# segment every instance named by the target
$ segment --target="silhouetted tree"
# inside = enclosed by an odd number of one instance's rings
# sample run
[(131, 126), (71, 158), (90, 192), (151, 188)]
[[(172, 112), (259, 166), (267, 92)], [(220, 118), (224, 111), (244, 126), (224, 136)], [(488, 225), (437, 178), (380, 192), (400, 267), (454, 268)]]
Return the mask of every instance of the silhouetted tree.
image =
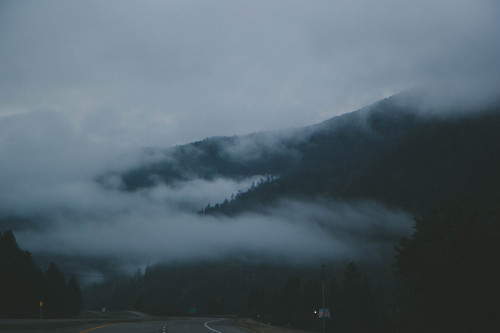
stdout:
[(301, 290), (301, 286), (300, 281), (298, 277), (294, 278), (289, 278), (285, 287), (283, 291), (283, 300), (284, 318), (287, 324), (290, 324), (298, 328), (300, 321), (300, 314)]
[(212, 315), (218, 315), (226, 313), (227, 309), (226, 310), (226, 305), (223, 299), (219, 299), (210, 295), (205, 298), (204, 306), (205, 314)]
[(66, 283), (64, 275), (59, 270), (55, 264), (51, 263), (42, 278), (42, 299), (44, 302), (44, 313), (47, 318), (67, 317), (66, 308), (67, 303), (66, 296)]
[(336, 328), (340, 328), (341, 332), (376, 332), (380, 329), (377, 326), (375, 318), (375, 308), (373, 299), (369, 287), (361, 278), (361, 274), (355, 264), (351, 261), (344, 272), (342, 283), (342, 287), (339, 293), (339, 301), (334, 323)]
[(66, 314), (71, 317), (76, 316), (80, 313), (82, 305), (82, 294), (77, 280), (73, 275), (70, 279), (66, 288)]
[(331, 281), (327, 290), (326, 299), (327, 307), (329, 307), (331, 312), (331, 322), (336, 322), (340, 307), (340, 289), (335, 278), (334, 277)]
[(9, 318), (24, 318), (37, 316), (39, 312), (39, 303), (38, 296), (39, 292), (41, 272), (33, 261), (31, 254), (27, 251), (23, 251), (19, 248), (12, 231), (5, 231), (2, 235), (0, 232), (0, 317)]
[(261, 286), (253, 286), (249, 293), (248, 300), (248, 314), (254, 318), (258, 318), (266, 313), (267, 309), (266, 299), (265, 294), (265, 289)]
[(11, 230), (0, 233), (0, 318), (37, 318), (40, 313), (39, 301), (43, 301), (43, 307), (44, 317), (67, 317), (77, 315), (80, 311), (82, 303), (82, 295), (76, 278), (72, 277), (67, 286), (64, 277), (53, 262), (43, 275), (28, 251), (21, 251)]
[(497, 286), (500, 279), (500, 222), (498, 213), (481, 214), (466, 202), (461, 202), (433, 211), (422, 219), (416, 219), (415, 232), (410, 239), (403, 239), (397, 248), (398, 254), (396, 260), (397, 271), (403, 278), (409, 292), (409, 299), (406, 311), (409, 317), (408, 327), (416, 327), (415, 331), (438, 332), (451, 332), (494, 331), (499, 328), (498, 313), (498, 302), (500, 295)]
[(308, 330), (319, 327), (313, 325), (318, 322), (318, 315), (312, 311), (318, 309), (322, 302), (321, 293), (321, 286), (319, 282), (314, 280), (310, 280), (305, 283), (302, 289), (302, 294), (300, 304), (300, 320), (299, 327)]

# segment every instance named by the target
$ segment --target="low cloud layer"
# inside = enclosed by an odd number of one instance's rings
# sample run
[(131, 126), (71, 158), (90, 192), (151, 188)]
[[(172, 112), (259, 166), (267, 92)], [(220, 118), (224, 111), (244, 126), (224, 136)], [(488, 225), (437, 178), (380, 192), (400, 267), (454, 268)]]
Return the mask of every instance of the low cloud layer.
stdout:
[[(52, 111), (26, 113), (0, 118), (1, 139), (0, 154), (5, 162), (0, 165), (0, 227), (13, 229), (21, 247), (34, 253), (35, 257), (45, 263), (54, 260), (68, 273), (99, 275), (120, 272), (125, 275), (149, 263), (209, 260), (232, 258), (257, 261), (276, 261), (301, 264), (325, 260), (364, 260), (375, 261), (392, 256), (394, 244), (404, 235), (409, 235), (413, 218), (404, 212), (392, 210), (374, 202), (336, 202), (326, 198), (318, 198), (309, 202), (283, 201), (256, 214), (248, 213), (234, 218), (200, 215), (196, 212), (209, 204), (218, 203), (238, 192), (246, 190), (262, 176), (257, 175), (239, 180), (220, 178), (209, 180), (195, 178), (166, 185), (159, 183), (153, 187), (133, 192), (122, 191), (119, 177), (106, 179), (106, 184), (96, 181), (98, 175), (113, 170), (122, 170), (159, 159), (164, 153), (154, 150), (127, 155), (95, 140), (74, 126), (64, 113)], [(252, 142), (247, 136), (228, 148), (227, 154), (233, 156), (258, 153), (260, 149), (274, 149), (276, 140), (271, 134), (269, 142)]]
[(249, 258), (253, 260), (268, 262), (280, 261), (295, 264), (318, 262), (322, 260), (363, 260), (378, 261), (390, 254), (400, 237), (409, 235), (412, 223), (411, 217), (403, 212), (395, 212), (373, 202), (344, 203), (334, 202), (311, 203), (293, 202), (283, 202), (265, 214), (249, 214), (230, 219), (196, 215), (165, 207), (159, 204), (129, 207), (123, 207), (112, 214), (97, 215), (92, 212), (87, 215), (59, 217), (53, 220), (49, 228), (42, 231), (24, 230), (17, 234), (19, 242), (31, 251), (47, 256), (64, 256), (116, 260), (126, 268), (158, 262), (213, 260), (229, 258)]

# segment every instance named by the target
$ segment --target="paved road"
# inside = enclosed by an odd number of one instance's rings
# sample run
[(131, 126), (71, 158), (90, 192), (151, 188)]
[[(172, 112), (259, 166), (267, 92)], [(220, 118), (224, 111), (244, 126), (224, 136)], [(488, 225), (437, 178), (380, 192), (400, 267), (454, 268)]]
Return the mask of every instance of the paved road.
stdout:
[(249, 333), (235, 326), (234, 320), (217, 318), (190, 318), (168, 321), (169, 322), (160, 321), (119, 324), (101, 327), (97, 327), (83, 328), (83, 330), (75, 331), (73, 332), (84, 333), (126, 333), (130, 332), (139, 333), (220, 333)]
[(167, 328), (167, 333), (249, 333), (235, 326), (235, 322), (233, 319), (201, 318), (190, 318), (192, 319), (169, 321)]
[(186, 318), (167, 321), (155, 321), (109, 324), (90, 324), (54, 329), (28, 330), (21, 332), (32, 333), (38, 332), (49, 333), (138, 333), (250, 333), (235, 326), (235, 320), (231, 319), (217, 318)]
[[(76, 327), (67, 332), (70, 333), (130, 333), (134, 332), (141, 333), (163, 333), (163, 328), (167, 326), (167, 321), (152, 321), (150, 322), (121, 323), (117, 324), (107, 324), (86, 326)], [(59, 332), (57, 331), (46, 332), (49, 333), (55, 332), (53, 333)]]

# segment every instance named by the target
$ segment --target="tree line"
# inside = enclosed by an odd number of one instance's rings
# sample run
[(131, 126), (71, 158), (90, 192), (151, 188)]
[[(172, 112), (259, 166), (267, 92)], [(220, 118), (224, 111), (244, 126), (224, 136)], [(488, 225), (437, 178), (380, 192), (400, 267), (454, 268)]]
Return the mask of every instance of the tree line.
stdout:
[(54, 263), (50, 264), (46, 271), (42, 272), (33, 259), (31, 253), (20, 249), (12, 231), (4, 231), (0, 236), (0, 318), (40, 318), (66, 318), (75, 316), (80, 313), (82, 305), (82, 294), (77, 280), (73, 275), (67, 283), (65, 277)]
[[(498, 170), (500, 155), (497, 151), (500, 144), (500, 105), (487, 110), (477, 110), (466, 116), (449, 118), (445, 120), (429, 117), (424, 117), (386, 101), (376, 105), (364, 117), (357, 112), (341, 116), (334, 120), (343, 121), (341, 126), (334, 121), (311, 133), (307, 140), (298, 142), (283, 140), (286, 150), (296, 151), (300, 158), (296, 161), (291, 154), (283, 168), (265, 170), (262, 174), (281, 175), (275, 182), (261, 182), (233, 198), (205, 207), (201, 213), (233, 215), (245, 212), (251, 212), (263, 206), (270, 207), (282, 198), (297, 199), (324, 196), (342, 200), (355, 200), (374, 199), (386, 205), (400, 208), (419, 216), (447, 200), (455, 200), (457, 193), (464, 193), (486, 209), (497, 206), (500, 199), (500, 174)], [(220, 176), (228, 175), (214, 173)]]
[[(402, 238), (396, 249), (392, 274), (383, 278), (366, 275), (352, 261), (340, 275), (339, 283), (333, 278), (327, 287), (326, 303), (333, 317), (327, 320), (327, 332), (494, 332), (500, 327), (500, 318), (498, 314), (498, 301), (500, 297), (500, 290), (497, 286), (500, 279), (500, 212), (499, 208), (484, 210), (464, 199), (448, 203), (431, 211), (422, 218), (415, 219), (414, 232), (410, 238)], [(301, 284), (298, 278), (289, 278), (279, 293), (268, 296), (262, 286), (253, 287), (249, 293), (248, 314), (255, 318), (267, 320), (272, 319), (276, 324), (318, 331), (322, 329), (318, 317), (310, 310), (321, 303), (318, 291), (320, 287), (317, 280)]]
[[(266, 322), (270, 322), (276, 325), (298, 328), (306, 330), (318, 331), (322, 330), (323, 320), (319, 315), (323, 303), (322, 282), (317, 279), (310, 279), (303, 282), (297, 277), (289, 277), (281, 289), (271, 293), (263, 286), (253, 286), (248, 297), (248, 316), (254, 319)], [(382, 320), (382, 315), (377, 307), (377, 303), (372, 288), (355, 263), (351, 261), (340, 275), (340, 281), (334, 278), (324, 282), (325, 286), (324, 300), (325, 308), (329, 310), (330, 317), (325, 320), (326, 331), (355, 332), (384, 332), (384, 326)]]
[[(232, 194), (230, 198), (226, 198), (223, 202), (212, 205), (209, 202), (206, 207), (197, 212), (200, 214), (221, 214), (230, 216), (241, 212), (246, 209), (253, 208), (255, 209), (267, 203), (268, 204), (272, 199), (273, 192), (279, 184), (279, 177), (272, 175), (266, 175), (266, 178), (260, 178), (256, 185), (254, 181), (246, 191), (238, 191), (236, 195)], [(257, 196), (254, 194), (258, 191), (259, 195)]]
[(500, 210), (496, 208), (485, 211), (465, 200), (461, 200), (432, 211), (421, 219), (416, 219), (414, 233), (411, 238), (403, 239), (396, 248), (396, 272), (405, 284), (405, 292), (400, 319), (407, 332), (494, 332), (500, 327), (500, 318), (498, 314), (498, 301), (500, 297), (500, 290), (497, 286), (500, 279)]
[[(402, 239), (395, 247), (394, 257), (385, 263), (353, 262), (329, 263), (325, 283), (325, 306), (330, 309), (331, 318), (326, 320), (327, 332), (470, 332), (477, 331), (492, 332), (499, 327), (498, 307), (500, 272), (500, 215), (498, 209), (485, 211), (466, 201), (459, 201), (431, 211), (423, 217), (415, 220), (415, 232), (411, 237)], [(183, 263), (148, 266), (144, 273), (139, 270), (131, 281), (116, 280), (93, 286), (86, 290), (87, 304), (98, 309), (104, 305), (111, 309), (134, 309), (158, 315), (189, 315), (240, 314), (272, 324), (320, 332), (323, 323), (314, 311), (322, 307), (319, 266), (296, 267), (273, 264), (254, 264), (228, 260), (216, 263)]]

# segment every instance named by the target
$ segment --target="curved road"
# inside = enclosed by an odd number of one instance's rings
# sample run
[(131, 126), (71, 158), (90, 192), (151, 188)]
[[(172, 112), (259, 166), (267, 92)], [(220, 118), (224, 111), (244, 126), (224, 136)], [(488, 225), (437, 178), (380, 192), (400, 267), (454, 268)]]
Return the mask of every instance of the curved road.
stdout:
[(75, 328), (71, 328), (71, 333), (125, 333), (129, 332), (140, 333), (223, 333), (249, 333), (236, 326), (234, 319), (208, 318), (187, 318), (168, 321), (158, 321), (131, 323), (111, 324), (99, 326), (90, 326)]

